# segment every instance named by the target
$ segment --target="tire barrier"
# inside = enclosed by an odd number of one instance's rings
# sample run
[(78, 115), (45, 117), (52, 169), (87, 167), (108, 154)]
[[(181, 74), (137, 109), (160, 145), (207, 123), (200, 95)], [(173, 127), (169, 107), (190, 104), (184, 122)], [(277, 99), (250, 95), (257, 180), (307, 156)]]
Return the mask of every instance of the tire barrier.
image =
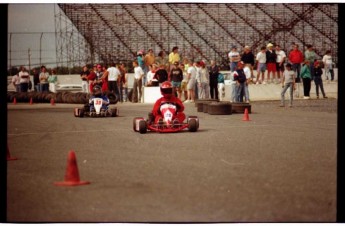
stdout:
[(195, 101), (195, 107), (198, 107), (198, 103), (203, 102), (219, 102), (219, 100), (217, 99), (198, 99), (196, 100)]
[[(35, 103), (51, 103), (51, 100), (54, 99), (54, 103), (62, 103), (79, 104), (83, 104), (88, 103), (89, 97), (90, 99), (90, 94), (85, 93), (81, 92), (74, 93), (66, 91), (62, 92), (53, 93), (51, 92), (38, 92), (34, 91), (30, 92), (23, 93), (25, 92), (20, 92), (8, 91), (7, 94), (7, 102), (9, 103), (13, 103), (14, 99), (16, 99), (16, 103), (29, 103), (31, 98), (34, 104)], [(110, 104), (115, 104), (119, 101), (115, 94), (111, 93), (106, 94), (110, 100)]]
[(207, 112), (211, 115), (231, 115), (232, 113), (232, 105), (231, 103), (217, 102), (213, 102), (206, 105), (208, 105), (208, 108)]
[(251, 105), (248, 103), (232, 103), (232, 113), (244, 113), (246, 108), (248, 109), (248, 113), (251, 113)]

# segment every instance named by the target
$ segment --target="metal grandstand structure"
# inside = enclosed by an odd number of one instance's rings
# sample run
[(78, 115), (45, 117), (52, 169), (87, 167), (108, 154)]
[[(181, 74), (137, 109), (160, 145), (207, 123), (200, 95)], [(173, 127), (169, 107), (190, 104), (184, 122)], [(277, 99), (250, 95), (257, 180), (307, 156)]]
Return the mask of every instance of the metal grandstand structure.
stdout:
[(227, 54), (233, 44), (241, 51), (244, 45), (251, 46), (253, 52), (257, 53), (261, 46), (265, 46), (269, 42), (280, 44), (285, 51), (289, 52), (292, 43), (299, 44), (301, 51), (308, 44), (312, 44), (319, 59), (325, 54), (326, 50), (331, 50), (334, 62), (337, 62), (338, 46), (338, 4), (308, 3), (299, 4), (295, 3), (267, 4), (260, 3), (256, 4), (224, 3), (220, 4), (200, 3), (158, 3), (154, 4), (58, 4), (55, 17), (56, 31), (57, 57), (58, 65), (79, 65), (87, 63), (108, 63), (112, 61), (118, 61), (129, 62), (135, 58), (138, 50), (147, 50), (152, 48), (157, 55), (160, 50), (165, 50), (168, 54), (174, 46), (178, 46), (181, 56), (196, 60), (209, 60), (214, 59), (221, 65), (227, 68), (228, 62)]

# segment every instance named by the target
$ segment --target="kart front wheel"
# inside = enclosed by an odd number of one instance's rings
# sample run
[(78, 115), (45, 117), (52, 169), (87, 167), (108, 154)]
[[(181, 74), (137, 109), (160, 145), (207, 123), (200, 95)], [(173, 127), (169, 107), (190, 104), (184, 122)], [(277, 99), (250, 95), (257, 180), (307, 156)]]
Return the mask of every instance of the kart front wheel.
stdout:
[(142, 135), (143, 134), (147, 132), (147, 122), (144, 120), (140, 120), (139, 123), (139, 131)]
[(190, 120), (189, 118), (188, 125), (188, 130), (191, 132), (196, 132), (198, 128), (197, 120), (195, 118), (191, 118)]

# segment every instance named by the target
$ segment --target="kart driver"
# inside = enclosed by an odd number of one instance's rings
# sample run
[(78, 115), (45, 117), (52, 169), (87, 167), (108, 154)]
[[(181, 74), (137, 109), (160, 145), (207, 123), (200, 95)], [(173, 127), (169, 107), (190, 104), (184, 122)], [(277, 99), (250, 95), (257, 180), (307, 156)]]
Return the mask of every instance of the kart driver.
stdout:
[(92, 90), (92, 94), (89, 100), (90, 110), (90, 111), (94, 111), (94, 98), (101, 98), (102, 100), (102, 105), (101, 110), (107, 110), (110, 103), (110, 101), (107, 96), (103, 94), (101, 87), (99, 85), (95, 85)]
[(171, 82), (167, 81), (166, 81), (161, 84), (160, 88), (162, 96), (162, 97), (158, 99), (155, 103), (153, 108), (152, 113), (153, 114), (155, 123), (162, 123), (163, 121), (163, 117), (161, 113), (161, 107), (165, 104), (171, 104), (175, 106), (176, 106), (176, 115), (172, 117), (174, 118), (172, 123), (183, 123), (183, 120), (184, 122), (186, 116), (183, 112), (184, 110), (184, 106), (180, 99), (174, 96), (173, 93), (173, 88)]

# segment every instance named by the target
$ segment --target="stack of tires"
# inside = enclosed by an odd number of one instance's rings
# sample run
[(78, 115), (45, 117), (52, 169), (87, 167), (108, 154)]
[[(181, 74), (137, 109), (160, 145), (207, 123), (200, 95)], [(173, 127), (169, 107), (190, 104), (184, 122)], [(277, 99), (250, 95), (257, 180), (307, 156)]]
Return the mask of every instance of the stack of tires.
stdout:
[[(60, 103), (79, 104), (83, 104), (88, 103), (89, 97), (90, 99), (90, 94), (85, 93), (81, 92), (74, 93), (66, 91), (62, 92), (53, 93), (51, 92), (34, 92), (36, 91), (30, 92), (18, 92), (8, 91), (7, 94), (7, 102), (13, 102), (14, 98), (16, 99), (16, 102), (21, 103), (26, 103), (30, 102), (31, 99), (33, 103), (50, 103), (53, 98), (55, 103)], [(116, 97), (114, 93), (107, 92), (106, 95), (107, 95), (109, 99), (111, 104), (115, 104), (118, 102), (118, 98)]]
[(244, 112), (246, 108), (248, 109), (248, 113), (251, 113), (251, 105), (248, 103), (232, 103), (228, 101), (219, 101), (215, 99), (201, 99), (195, 101), (195, 108), (196, 106), (198, 112), (202, 112), (207, 113), (211, 115), (230, 115), (234, 113), (244, 113)]

